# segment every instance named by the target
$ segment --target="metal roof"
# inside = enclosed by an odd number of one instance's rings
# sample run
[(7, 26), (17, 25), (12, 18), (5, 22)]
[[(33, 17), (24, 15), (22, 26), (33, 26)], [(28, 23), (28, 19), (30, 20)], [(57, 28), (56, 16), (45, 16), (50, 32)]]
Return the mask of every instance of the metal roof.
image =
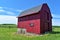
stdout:
[(35, 7), (33, 7), (22, 12), (20, 14), (18, 17), (29, 15), (35, 13), (39, 12), (41, 9), (43, 4), (40, 5)]

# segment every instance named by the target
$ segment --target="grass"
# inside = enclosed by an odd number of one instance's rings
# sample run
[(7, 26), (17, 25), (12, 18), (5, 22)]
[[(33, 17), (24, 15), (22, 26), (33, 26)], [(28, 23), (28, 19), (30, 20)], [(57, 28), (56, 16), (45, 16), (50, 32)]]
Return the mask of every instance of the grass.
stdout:
[[(5, 27), (7, 28), (1, 27), (0, 30), (0, 40), (60, 40), (60, 27), (55, 26), (54, 28), (53, 26), (53, 31), (54, 32), (45, 34), (42, 36), (28, 36), (17, 34), (16, 35), (17, 30), (16, 26), (15, 28), (11, 28)], [(6, 24), (6, 26), (7, 26), (7, 25)]]

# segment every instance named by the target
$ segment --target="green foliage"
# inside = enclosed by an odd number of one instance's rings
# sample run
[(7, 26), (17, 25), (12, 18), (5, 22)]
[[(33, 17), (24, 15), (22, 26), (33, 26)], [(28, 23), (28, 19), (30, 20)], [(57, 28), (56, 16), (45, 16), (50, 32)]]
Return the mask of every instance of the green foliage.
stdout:
[(0, 24), (0, 28), (16, 28), (18, 26), (15, 24)]
[[(17, 29), (15, 24), (14, 26), (12, 25), (10, 29), (7, 25), (2, 25), (6, 27), (0, 27), (0, 40), (60, 40), (60, 26), (59, 28), (56, 26), (51, 27), (53, 28), (53, 31), (51, 33), (43, 34), (43, 36), (28, 36), (17, 34)], [(9, 26), (10, 26), (10, 25), (9, 24)], [(13, 29), (13, 27), (14, 27), (14, 28)]]

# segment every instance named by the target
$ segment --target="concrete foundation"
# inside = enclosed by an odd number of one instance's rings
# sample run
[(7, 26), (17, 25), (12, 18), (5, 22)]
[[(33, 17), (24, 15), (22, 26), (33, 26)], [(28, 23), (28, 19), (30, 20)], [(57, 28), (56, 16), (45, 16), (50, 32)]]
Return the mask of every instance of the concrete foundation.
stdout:
[(24, 28), (18, 28), (17, 33), (20, 34), (26, 34), (26, 29)]

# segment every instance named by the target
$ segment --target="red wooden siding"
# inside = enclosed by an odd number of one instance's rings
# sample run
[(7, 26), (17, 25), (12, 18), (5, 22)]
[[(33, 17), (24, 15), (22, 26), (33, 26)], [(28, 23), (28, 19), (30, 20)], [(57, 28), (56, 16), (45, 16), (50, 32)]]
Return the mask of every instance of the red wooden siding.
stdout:
[[(24, 18), (19, 18), (18, 27), (21, 28), (26, 28), (27, 32), (30, 32), (40, 34), (40, 14), (33, 14), (35, 15), (28, 16), (22, 17)], [(32, 28), (30, 25), (30, 23), (33, 23), (34, 25)], [(23, 20), (20, 20), (21, 19)]]
[[(41, 9), (38, 12), (35, 13), (31, 12), (31, 9), (30, 9), (30, 12), (28, 11), (29, 15), (25, 15), (25, 16), (24, 15), (23, 16), (20, 16), (18, 17), (18, 28), (25, 28), (27, 32), (36, 33), (36, 34), (41, 34), (46, 32), (52, 31), (52, 16), (51, 16), (51, 13), (50, 10), (47, 4), (43, 4), (42, 7), (40, 7)], [(24, 14), (25, 13), (27, 14), (27, 11), (23, 12), (22, 13)], [(33, 26), (30, 26), (31, 23), (33, 24)], [(39, 6), (35, 8), (39, 8)], [(31, 14), (30, 13), (31, 12)], [(34, 9), (34, 8), (33, 9)], [(36, 9), (35, 9), (36, 10)], [(33, 11), (33, 10), (32, 11)]]
[(41, 8), (43, 9), (39, 12), (41, 12), (40, 17), (40, 23), (41, 33), (46, 33), (44, 32), (52, 31), (52, 25), (51, 14), (49, 9), (48, 6), (45, 5)]

